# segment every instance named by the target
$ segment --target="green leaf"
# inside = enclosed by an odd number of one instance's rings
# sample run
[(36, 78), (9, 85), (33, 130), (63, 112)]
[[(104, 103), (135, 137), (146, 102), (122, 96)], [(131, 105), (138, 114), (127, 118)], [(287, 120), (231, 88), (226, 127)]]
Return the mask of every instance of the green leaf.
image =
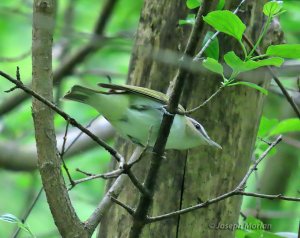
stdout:
[[(281, 236), (279, 236), (273, 233), (262, 230), (258, 230), (252, 229), (254, 230), (250, 230), (246, 231), (245, 236), (245, 238), (284, 238)], [(255, 229), (255, 226), (254, 227)]]
[(227, 65), (230, 66), (233, 70), (233, 74), (236, 75), (239, 73), (248, 71), (256, 69), (260, 67), (267, 66), (273, 66), (280, 67), (284, 61), (282, 58), (276, 57), (260, 60), (256, 61), (250, 60), (244, 61), (239, 58), (233, 51), (231, 51), (224, 55), (224, 59)]
[(245, 237), (255, 237), (259, 238), (260, 237), (264, 237), (261, 234), (263, 230), (264, 224), (263, 226), (263, 222), (259, 220), (254, 217), (250, 216), (248, 216), (245, 221), (245, 224), (246, 230), (250, 231), (248, 235)]
[(279, 122), (277, 119), (270, 119), (264, 116), (262, 116), (259, 127), (258, 134), (259, 137), (263, 137), (268, 136), (270, 132)]
[(241, 41), (242, 37), (243, 34), (246, 28), (245, 24), (241, 21), (239, 17), (234, 14), (230, 11), (226, 10), (216, 10), (218, 11), (213, 11), (207, 14), (207, 16), (203, 17), (204, 21), (206, 22), (218, 31), (219, 31), (232, 36), (238, 40), (239, 41)]
[(283, 236), (277, 235), (277, 234), (266, 231), (263, 231), (262, 234), (263, 236), (261, 237), (266, 238), (283, 238)]
[(11, 223), (16, 223), (21, 222), (18, 218), (11, 214), (5, 214), (0, 216), (0, 220), (5, 221)]
[(223, 75), (223, 66), (216, 60), (212, 58), (209, 58), (208, 56), (208, 58), (204, 60), (202, 64), (203, 64), (204, 67), (211, 71), (221, 75), (222, 77)]
[(12, 214), (5, 214), (0, 216), (0, 220), (11, 223), (17, 224), (19, 228), (29, 233), (31, 237), (35, 237), (32, 233), (27, 225), (23, 223), (22, 222), (21, 220)]
[(267, 55), (273, 56), (277, 56), (285, 58), (300, 58), (300, 44), (283, 44), (279, 45), (273, 45), (269, 46), (266, 52)]
[(226, 86), (233, 86), (240, 85), (244, 85), (255, 89), (266, 95), (268, 95), (268, 91), (265, 89), (256, 84), (248, 82), (240, 81), (239, 82), (231, 83), (228, 85)]
[(300, 120), (297, 118), (291, 118), (289, 119), (283, 120), (279, 122), (276, 126), (277, 127), (274, 127), (270, 133), (270, 135), (276, 135), (291, 132), (300, 132)]
[(216, 7), (217, 10), (222, 10), (223, 9), (225, 4), (225, 0), (219, 0), (219, 1)]
[(224, 55), (224, 61), (225, 61), (227, 65), (231, 67), (233, 71), (233, 75), (234, 74), (239, 72), (239, 68), (243, 65), (244, 62), (232, 51), (229, 52)]
[[(219, 59), (219, 42), (217, 37), (212, 40), (214, 41), (212, 41), (204, 52), (204, 53), (206, 56), (214, 59), (217, 60)], [(210, 31), (209, 30), (206, 34), (203, 42), (204, 42), (202, 46), (204, 46), (207, 41), (212, 37), (214, 33)]]
[(281, 238), (288, 237), (292, 237), (290, 238), (295, 237), (299, 236), (298, 235), (297, 233), (289, 232), (277, 232), (274, 234), (278, 235), (276, 236)]
[(235, 232), (235, 238), (245, 238), (246, 232), (246, 231), (239, 229), (238, 228)]
[(270, 224), (265, 224), (265, 225), (259, 220), (253, 217), (249, 216), (241, 227), (243, 229), (237, 229), (235, 232), (235, 238), (279, 238), (281, 237), (276, 234), (265, 230), (271, 229), (270, 228)]
[(266, 16), (271, 17), (277, 14), (281, 13), (282, 7), (282, 2), (274, 1), (270, 1), (265, 4), (263, 8), (263, 12)]
[(197, 0), (187, 0), (186, 3), (186, 4), (189, 9), (193, 9), (199, 7), (201, 5), (201, 1)]
[(245, 221), (246, 224), (252, 225), (259, 226), (263, 227), (263, 222), (252, 216), (248, 216)]
[(194, 25), (195, 23), (195, 14), (188, 14), (187, 18), (183, 20), (179, 20), (179, 25), (189, 24)]
[[(254, 151), (256, 159), (257, 158), (259, 157), (268, 149), (269, 145), (262, 141), (258, 139), (257, 139), (255, 147), (255, 151)], [(268, 154), (270, 157), (275, 155), (277, 153), (277, 149), (275, 146)]]

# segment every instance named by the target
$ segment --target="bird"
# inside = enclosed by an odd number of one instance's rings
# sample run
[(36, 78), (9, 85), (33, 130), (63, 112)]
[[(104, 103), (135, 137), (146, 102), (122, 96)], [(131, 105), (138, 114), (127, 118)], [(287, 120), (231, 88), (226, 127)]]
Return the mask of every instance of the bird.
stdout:
[[(78, 85), (75, 85), (65, 94), (64, 99), (75, 101), (91, 106), (106, 118), (120, 135), (128, 139), (135, 144), (144, 147), (153, 147), (158, 135), (159, 130), (164, 113), (169, 113), (165, 110), (169, 100), (168, 96), (163, 93), (147, 88), (129, 85), (119, 85), (115, 84), (99, 83), (100, 89), (93, 89)], [(177, 109), (178, 113), (175, 114), (174, 119), (166, 145), (165, 149), (187, 150), (202, 145), (210, 145), (222, 149), (221, 146), (210, 138), (202, 125), (194, 119), (184, 114), (186, 110), (179, 104)]]

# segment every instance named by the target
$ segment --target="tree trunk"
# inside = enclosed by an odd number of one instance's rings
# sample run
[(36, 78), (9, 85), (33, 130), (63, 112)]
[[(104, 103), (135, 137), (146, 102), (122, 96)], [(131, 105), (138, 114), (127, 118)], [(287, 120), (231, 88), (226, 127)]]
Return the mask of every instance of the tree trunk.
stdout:
[[(185, 152), (171, 151), (166, 151), (166, 158), (161, 167), (150, 216), (162, 214), (190, 206), (225, 193), (235, 188), (244, 176), (249, 167), (263, 104), (264, 97), (256, 90), (241, 86), (227, 88), (205, 106), (196, 112), (193, 117), (205, 127), (211, 138), (222, 146), (224, 150), (218, 150), (207, 146), (203, 146)], [(129, 73), (129, 83), (163, 91), (175, 75), (176, 67), (151, 59), (150, 52), (170, 50), (176, 52), (183, 50), (191, 27), (183, 26), (178, 26), (178, 20), (186, 18), (187, 12), (185, 1), (165, 0), (146, 0), (141, 15), (135, 46), (132, 55), (131, 65)], [(206, 208), (156, 223), (145, 226), (141, 237), (223, 237), (233, 237), (234, 231), (213, 229), (218, 224), (230, 224), (238, 222), (242, 197), (233, 197)], [(193, 108), (199, 105), (215, 92), (220, 85), (220, 79), (212, 75), (208, 76), (198, 74), (186, 79), (186, 86), (182, 100), (183, 104), (189, 108)], [(99, 237), (128, 237), (132, 219), (124, 209), (115, 205), (100, 225)], [(247, 26), (247, 35), (254, 41), (259, 33), (263, 22), (262, 7), (263, 1), (248, 0), (242, 7), (243, 13), (239, 15)], [(138, 191), (129, 183), (118, 199), (135, 209), (139, 195)], [(221, 37), (221, 51), (226, 52), (233, 49), (238, 53), (241, 49), (234, 47), (237, 43), (233, 38)], [(134, 172), (142, 182), (148, 167), (148, 162), (146, 158), (140, 163), (134, 166)], [(118, 149), (129, 157), (132, 152), (132, 146), (121, 142)], [(240, 1), (227, 1), (226, 9), (233, 10)], [(259, 84), (268, 87), (269, 81), (263, 75)]]
[[(54, 113), (48, 106), (33, 97), (32, 108), (32, 114), (34, 122), (36, 143), (37, 145), (38, 167), (49, 206), (55, 223), (62, 237), (69, 238), (84, 238), (90, 236), (77, 216), (69, 198), (67, 189), (64, 182), (61, 168), (61, 161), (57, 151), (54, 124)], [(56, 1), (54, 0), (43, 1), (35, 0), (33, 6), (32, 65), (33, 90), (46, 99), (52, 102), (53, 98), (52, 92), (53, 88), (52, 65), (52, 43), (54, 27), (55, 23)]]

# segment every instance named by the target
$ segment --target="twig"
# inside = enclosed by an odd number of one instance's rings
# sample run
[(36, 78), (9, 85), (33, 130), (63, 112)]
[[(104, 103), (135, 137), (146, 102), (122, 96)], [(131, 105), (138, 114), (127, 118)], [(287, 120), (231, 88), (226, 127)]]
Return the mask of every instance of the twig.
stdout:
[(185, 111), (184, 115), (185, 114), (190, 114), (194, 112), (200, 108), (204, 106), (212, 99), (218, 94), (220, 93), (220, 92), (224, 87), (225, 86), (220, 86), (222, 87), (219, 87), (217, 91), (216, 91), (207, 99), (201, 104), (198, 106), (190, 110)]
[(270, 74), (273, 78), (276, 83), (286, 98), (289, 103), (292, 107), (294, 111), (300, 120), (300, 112), (298, 107), (294, 101), (291, 97), (288, 92), (283, 85), (279, 79), (275, 74), (272, 68), (268, 66), (267, 68), (268, 68)]
[(247, 216), (241, 211), (240, 210), (240, 215), (244, 221), (247, 219)]
[[(27, 218), (28, 218), (31, 213), (31, 212), (39, 199), (41, 194), (43, 190), (43, 187), (41, 187), (33, 202), (31, 206), (28, 210), (27, 212), (22, 219), (22, 221), (24, 224)], [(69, 150), (80, 137), (83, 133), (82, 131), (81, 131), (68, 146), (64, 151), (64, 154)], [(20, 232), (20, 228), (19, 226), (15, 233), (13, 237), (14, 238), (16, 238), (19, 232)], [(98, 118), (98, 116), (92, 120), (86, 127), (86, 128), (90, 127), (93, 122)], [(64, 145), (61, 147), (63, 148), (66, 146)], [(65, 143), (65, 138), (64, 141), (63, 143)], [(64, 138), (66, 134), (67, 133), (65, 133)], [(63, 152), (63, 149), (62, 150)]]
[(76, 171), (80, 172), (88, 176), (88, 177), (82, 179), (76, 180), (71, 183), (71, 187), (69, 190), (76, 186), (77, 184), (81, 183), (100, 178), (105, 179), (110, 179), (119, 177), (122, 174), (127, 174), (134, 186), (143, 194), (147, 196), (150, 196), (149, 192), (146, 189), (138, 180), (131, 170), (131, 168), (136, 162), (140, 160), (140, 159), (143, 155), (144, 149), (139, 157), (139, 158), (129, 163), (125, 163), (121, 169), (119, 165), (119, 168), (113, 171), (103, 174), (93, 174), (83, 171), (79, 169), (76, 169)]
[(20, 88), (27, 93), (46, 105), (50, 108), (57, 113), (72, 125), (76, 127), (105, 149), (119, 162), (124, 160), (124, 159), (118, 152), (108, 145), (102, 140), (100, 139), (95, 135), (79, 123), (73, 118), (71, 117), (66, 113), (54, 105), (54, 104), (35, 92), (26, 86), (21, 82), (13, 78), (7, 74), (1, 71), (0, 70), (0, 75), (7, 79), (11, 82), (15, 84), (18, 88)]
[(89, 172), (84, 171), (78, 168), (76, 168), (76, 171), (81, 173), (87, 176), (94, 176), (97, 175)]
[(116, 198), (112, 196), (110, 197), (112, 201), (119, 205), (127, 211), (130, 215), (134, 215), (134, 211), (135, 213), (134, 209), (133, 209), (127, 205), (120, 201)]
[[(271, 67), (269, 66), (267, 66), (267, 68), (270, 74), (282, 92), (286, 99), (292, 107), (294, 111), (298, 117), (299, 119), (300, 117), (300, 111), (296, 104), (291, 97), (288, 92), (283, 85), (280, 80), (275, 74)], [(249, 47), (253, 48), (254, 46), (250, 39), (244, 34), (243, 35), (243, 39), (249, 46)], [(256, 55), (261, 55), (260, 51), (257, 47), (254, 52), (255, 52)]]
[[(17, 66), (16, 75), (16, 80), (23, 84), (20, 77), (20, 71), (19, 66)], [(15, 86), (10, 89), (8, 90), (3, 91), (6, 93), (9, 93), (17, 89), (18, 87), (19, 86)]]
[(181, 215), (201, 208), (206, 207), (210, 205), (218, 202), (227, 198), (239, 195), (246, 196), (256, 197), (265, 199), (276, 200), (284, 200), (289, 201), (300, 202), (300, 198), (284, 196), (280, 194), (276, 195), (271, 195), (255, 193), (244, 192), (242, 191), (237, 191), (233, 190), (233, 191), (227, 193), (215, 198), (209, 200), (205, 202), (191, 207), (166, 214), (154, 217), (149, 217), (148, 216), (147, 223), (151, 223), (171, 218), (175, 216)]
[[(72, 141), (66, 149), (65, 152), (66, 154), (72, 147), (81, 136), (83, 133), (83, 131), (80, 131), (80, 132)], [(84, 127), (87, 129), (99, 118), (99, 115), (96, 116), (96, 117), (89, 122), (87, 126)]]
[[(101, 35), (103, 35), (105, 28), (110, 18), (118, 0), (107, 0), (103, 6), (96, 23), (94, 29), (93, 34), (88, 42), (80, 48), (72, 55), (64, 60), (63, 64), (54, 71), (53, 76), (53, 80), (55, 85), (59, 84), (62, 79), (67, 76), (73, 73), (73, 71), (77, 65), (83, 62), (87, 57), (89, 55), (95, 52), (95, 50), (98, 50), (104, 45), (98, 42), (100, 42), (98, 38)], [(0, 116), (12, 110), (26, 99), (29, 98), (27, 94), (21, 92), (6, 100), (5, 104), (0, 106)], [(31, 87), (30, 85), (27, 85), (27, 89)]]
[[(111, 196), (115, 197), (116, 199), (124, 187), (124, 186), (127, 180), (128, 182), (128, 178), (129, 177), (124, 174), (123, 174), (117, 178), (103, 198), (93, 213), (88, 219), (85, 223), (86, 225), (86, 229), (90, 231), (93, 231), (102, 219), (112, 205)], [(139, 158), (143, 149), (143, 148), (138, 146), (136, 148), (128, 162), (129, 163), (131, 163)]]
[[(134, 238), (139, 237), (146, 222), (147, 214), (151, 205), (155, 187), (157, 179), (157, 175), (162, 161), (165, 148), (170, 131), (179, 102), (183, 87), (185, 82), (185, 78), (188, 76), (189, 72), (181, 68), (180, 67), (174, 81), (174, 87), (171, 94), (167, 108), (168, 113), (164, 114), (157, 138), (153, 149), (153, 153), (151, 159), (150, 167), (145, 179), (144, 186), (150, 192), (150, 197), (143, 194), (140, 196), (135, 213), (133, 217), (133, 223), (129, 235), (130, 238)], [(194, 25), (183, 56), (180, 62), (184, 62), (186, 57), (193, 55), (199, 42), (199, 38), (203, 30), (204, 24), (202, 16), (207, 14), (209, 12), (212, 2), (210, 1), (204, 1), (199, 9), (196, 20), (195, 25)]]
[(69, 181), (72, 187), (73, 185), (74, 187), (74, 181), (71, 176), (69, 172), (69, 170), (64, 160), (65, 149), (65, 145), (67, 140), (67, 136), (69, 125), (70, 124), (68, 120), (67, 123), (64, 136), (63, 138), (63, 142), (61, 152), (59, 154), (61, 160), (63, 165), (64, 170), (65, 170), (68, 177)]
[(287, 201), (300, 202), (300, 196), (299, 198), (295, 197), (283, 196), (285, 195), (279, 194), (271, 195), (258, 193), (248, 192), (241, 191), (237, 191), (235, 195), (239, 195), (253, 197), (262, 198), (272, 200), (283, 200)]
[(241, 190), (245, 185), (248, 179), (252, 173), (256, 170), (258, 165), (266, 156), (278, 143), (282, 140), (282, 135), (278, 136), (276, 140), (269, 145), (269, 146), (263, 153), (255, 162), (248, 171), (241, 182), (240, 183), (237, 188), (237, 190)]
[(133, 161), (127, 163), (127, 166), (130, 168), (137, 163), (143, 158), (144, 158), (145, 153), (147, 149), (147, 147), (144, 147), (142, 151), (140, 156), (138, 157)]
[[(22, 222), (25, 223), (28, 217), (32, 211), (37, 202), (40, 197), (41, 194), (43, 190), (43, 187), (41, 188), (40, 189), (33, 201), (31, 205), (25, 214), (22, 218)], [(12, 238), (16, 238), (17, 237), (19, 233), (21, 228), (19, 226), (16, 231), (12, 237)]]
[(130, 179), (131, 181), (136, 187), (140, 192), (146, 196), (149, 196), (150, 198), (150, 194), (149, 191), (142, 185), (144, 184), (141, 184), (133, 173), (129, 168), (126, 172), (126, 173)]
[[(221, 31), (217, 31), (209, 38), (205, 44), (198, 53), (193, 59), (193, 61), (199, 61), (202, 57), (202, 56), (205, 51), (209, 46), (213, 40), (217, 37), (220, 32)], [(205, 105), (212, 99), (221, 92), (224, 87), (225, 86), (220, 86), (217, 91), (214, 93), (207, 99), (201, 104), (198, 106), (192, 109), (185, 112), (185, 114), (190, 114), (194, 112)], [(242, 0), (233, 12), (235, 14), (237, 13), (246, 0)]]
[[(216, 32), (209, 38), (205, 44), (201, 49), (198, 54), (194, 57), (193, 61), (199, 61), (201, 58), (206, 49), (207, 49), (213, 40), (217, 37), (220, 32), (221, 31), (218, 31)], [(246, 0), (242, 0), (233, 12), (235, 14), (237, 13)]]
[(150, 223), (166, 219), (183, 214), (202, 208), (218, 202), (227, 198), (237, 195), (254, 196), (263, 198), (274, 199), (279, 199), (283, 198), (283, 200), (296, 201), (300, 201), (300, 198), (296, 198), (288, 197), (280, 195), (269, 195), (254, 193), (248, 193), (243, 191), (245, 184), (252, 173), (256, 170), (258, 165), (267, 155), (271, 150), (273, 148), (282, 140), (282, 136), (278, 136), (277, 138), (255, 162), (250, 168), (244, 177), (235, 189), (219, 196), (196, 205), (170, 213), (154, 217), (148, 217), (147, 219), (147, 223)]
[(268, 141), (267, 142), (264, 138), (258, 137), (256, 138), (270, 146), (272, 143)]
[(83, 173), (87, 175), (89, 175), (90, 176), (82, 179), (74, 180), (74, 183), (69, 190), (71, 189), (78, 184), (92, 180), (99, 178), (105, 179), (109, 179), (119, 177), (123, 172), (123, 170), (121, 169), (117, 169), (113, 171), (107, 173), (101, 174), (90, 174), (83, 171), (79, 169), (76, 169), (76, 171)]

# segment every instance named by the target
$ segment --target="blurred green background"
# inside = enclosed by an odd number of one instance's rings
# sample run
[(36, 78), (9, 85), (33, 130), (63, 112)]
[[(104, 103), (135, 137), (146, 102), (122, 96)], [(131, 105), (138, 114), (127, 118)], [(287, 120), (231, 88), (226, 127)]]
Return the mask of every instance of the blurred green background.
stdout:
[[(94, 52), (81, 64), (77, 66), (75, 72), (62, 81), (61, 85), (55, 91), (56, 103), (64, 110), (81, 123), (85, 125), (98, 114), (87, 106), (81, 105), (79, 111), (77, 102), (64, 102), (59, 99), (74, 83), (93, 86), (100, 82), (107, 82), (106, 74), (111, 75), (114, 83), (125, 83), (131, 52), (134, 41), (134, 35), (138, 24), (142, 1), (131, 1), (119, 0), (105, 31), (101, 49)], [(22, 82), (29, 82), (31, 78), (31, 64), (30, 51), (31, 47), (32, 1), (28, 0), (1, 0), (0, 5), (0, 70), (12, 75), (16, 73), (16, 66), (20, 67)], [(247, 191), (255, 191), (299, 197), (300, 189), (300, 153), (299, 128), (284, 134), (284, 141), (260, 167), (256, 174), (252, 176), (247, 185)], [(90, 0), (59, 1), (56, 27), (54, 41), (54, 69), (60, 65), (64, 58), (77, 51), (80, 47), (88, 42), (104, 1)], [(34, 197), (42, 186), (37, 172), (17, 172), (0, 168), (0, 215), (10, 213), (21, 218), (30, 205)], [(297, 232), (300, 214), (300, 204), (295, 202), (271, 201), (244, 197), (242, 210), (243, 214), (256, 216), (267, 224), (271, 224), (271, 232), (282, 231)], [(31, 100), (25, 100), (20, 106), (0, 117), (0, 141), (13, 141), (22, 146), (35, 144), (31, 112)], [(281, 121), (295, 117), (294, 113), (282, 95), (276, 93), (276, 87), (274, 84), (266, 102), (259, 136), (272, 141), (272, 131)], [(100, 200), (105, 188), (105, 182), (100, 179), (77, 185), (70, 193), (74, 205), (81, 219), (85, 220), (91, 213)], [(100, 173), (106, 171), (110, 160), (109, 155), (99, 147), (86, 152), (78, 154), (67, 161), (67, 165), (74, 179), (83, 178), (82, 174), (75, 172), (76, 167), (92, 173)], [(44, 192), (34, 208), (26, 223), (37, 237), (59, 237), (46, 202)], [(285, 1), (286, 13), (281, 16), (280, 20), (288, 43), (300, 43), (300, 1)], [(15, 93), (3, 93), (13, 85), (1, 77), (0, 82), (0, 103), (4, 102)], [(0, 237), (11, 237), (16, 228), (13, 224), (0, 221)], [(298, 75), (293, 75), (282, 80), (286, 87), (292, 90), (299, 91), (297, 80)], [(55, 124), (58, 133), (63, 133), (66, 125), (64, 120), (56, 115)], [(264, 146), (258, 138), (256, 154), (260, 154)], [(20, 237), (29, 236), (24, 231)], [(71, 14), (71, 21), (70, 19), (67, 14)], [(16, 56), (22, 59), (15, 60)]]

